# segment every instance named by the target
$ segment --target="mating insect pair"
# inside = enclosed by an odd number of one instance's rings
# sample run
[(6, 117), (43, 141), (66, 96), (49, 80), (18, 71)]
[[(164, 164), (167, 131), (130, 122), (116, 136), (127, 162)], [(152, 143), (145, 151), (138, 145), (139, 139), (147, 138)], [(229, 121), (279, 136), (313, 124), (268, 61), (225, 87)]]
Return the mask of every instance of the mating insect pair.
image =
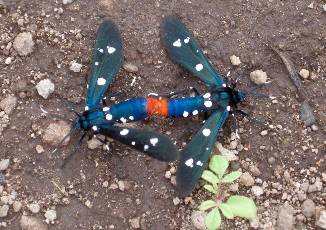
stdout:
[(108, 107), (102, 99), (111, 81), (118, 71), (122, 63), (122, 48), (120, 35), (114, 23), (110, 21), (103, 22), (98, 29), (87, 93), (85, 110), (74, 124), (74, 128), (83, 130), (85, 136), (89, 131), (93, 134), (102, 134), (117, 140), (159, 160), (168, 161), (176, 160), (178, 155), (176, 148), (166, 136), (151, 131), (129, 128), (117, 123), (123, 123), (145, 119), (150, 116), (155, 115), (166, 117), (186, 117), (206, 111), (212, 113), (202, 127), (194, 136), (188, 145), (181, 151), (177, 171), (177, 189), (184, 195), (190, 193), (195, 186), (203, 171), (219, 132), (230, 113), (237, 112), (237, 105), (253, 92), (242, 92), (235, 90), (235, 86), (228, 86), (214, 69), (205, 56), (199, 46), (186, 28), (178, 18), (170, 16), (165, 18), (161, 26), (161, 33), (163, 44), (172, 60), (179, 64), (199, 78), (209, 86), (210, 90), (204, 94), (192, 97), (172, 98), (165, 98), (150, 96), (130, 99)]

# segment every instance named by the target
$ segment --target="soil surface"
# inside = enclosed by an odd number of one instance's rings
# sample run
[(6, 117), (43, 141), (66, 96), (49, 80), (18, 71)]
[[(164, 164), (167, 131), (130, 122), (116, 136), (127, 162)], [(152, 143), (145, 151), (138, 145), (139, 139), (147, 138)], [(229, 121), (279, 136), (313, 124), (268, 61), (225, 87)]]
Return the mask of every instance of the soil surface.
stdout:
[[(259, 91), (274, 96), (275, 100), (252, 97), (241, 107), (263, 121), (265, 125), (239, 117), (240, 137), (233, 151), (240, 159), (231, 163), (232, 168), (248, 172), (255, 179), (254, 184), (245, 186), (240, 182), (235, 190), (229, 193), (251, 196), (258, 205), (258, 218), (249, 222), (239, 219), (224, 221), (221, 229), (274, 229), (282, 225), (282, 221), (296, 229), (316, 229), (320, 211), (326, 208), (326, 189), (325, 134), (326, 130), (325, 77), (326, 59), (325, 52), (326, 22), (325, 1), (317, 0), (282, 1), (278, 0), (227, 1), (125, 0), (51, 1), (29, 0), (0, 0), (0, 101), (11, 95), (17, 100), (13, 111), (0, 111), (1, 137), (0, 160), (9, 159), (10, 163), (1, 173), (1, 208), (9, 206), (9, 210), (0, 220), (2, 226), (7, 229), (20, 229), (22, 216), (35, 217), (42, 229), (156, 229), (195, 229), (191, 215), (202, 200), (210, 196), (199, 186), (188, 198), (178, 198), (174, 188), (175, 176), (175, 163), (163, 163), (148, 157), (115, 141), (110, 141), (110, 151), (102, 150), (102, 146), (91, 150), (85, 141), (64, 169), (59, 168), (65, 157), (72, 151), (74, 139), (54, 153), (55, 144), (44, 140), (44, 133), (54, 119), (42, 113), (40, 106), (49, 111), (72, 119), (75, 115), (68, 110), (68, 105), (83, 112), (86, 86), (97, 27), (106, 17), (114, 20), (120, 29), (123, 39), (124, 61), (138, 67), (137, 71), (132, 73), (122, 68), (107, 93), (122, 92), (117, 101), (154, 92), (162, 94), (189, 86), (196, 86), (202, 93), (206, 88), (202, 82), (169, 60), (160, 42), (159, 31), (160, 22), (164, 16), (176, 14), (183, 20), (220, 74), (225, 77), (229, 70), (233, 79), (240, 75), (239, 89), (248, 89), (255, 86), (249, 77), (250, 72), (261, 68), (272, 82), (268, 87), (264, 87)], [(300, 105), (295, 89), (281, 60), (267, 45), (274, 45), (287, 54), (298, 70), (306, 69), (311, 73), (307, 79), (301, 79), (304, 88), (307, 92), (316, 120), (315, 126), (306, 128), (300, 118)], [(200, 118), (170, 119), (153, 118), (132, 125), (138, 127), (148, 127), (169, 135), (181, 150), (201, 125)], [(23, 57), (13, 44), (16, 37), (23, 32), (31, 33), (34, 44), (32, 52)], [(35, 86), (41, 79), (49, 79), (55, 84), (55, 90), (46, 100), (38, 94)], [(219, 140), (225, 148), (230, 149), (234, 147), (230, 136), (233, 123), (230, 119), (225, 125)], [(46, 224), (44, 214), (49, 210), (55, 210), (57, 217), (52, 223)], [(314, 204), (311, 216), (303, 211), (303, 203), (310, 198)], [(288, 212), (291, 218), (278, 217), (285, 203), (293, 207)], [(81, 72), (75, 73), (69, 69), (73, 61), (82, 64)], [(238, 56), (242, 63), (234, 67), (229, 60), (232, 55)], [(8, 196), (23, 205), (16, 213)], [(262, 195), (254, 194), (255, 185), (264, 190)], [(40, 207), (39, 211), (30, 207), (34, 203)]]

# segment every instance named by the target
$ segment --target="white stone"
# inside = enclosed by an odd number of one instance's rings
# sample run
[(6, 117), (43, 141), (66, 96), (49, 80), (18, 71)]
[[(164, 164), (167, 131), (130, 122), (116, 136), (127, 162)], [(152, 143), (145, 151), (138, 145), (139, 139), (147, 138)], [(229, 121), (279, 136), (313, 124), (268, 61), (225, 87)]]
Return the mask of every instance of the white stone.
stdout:
[(48, 230), (48, 226), (41, 220), (35, 217), (29, 216), (24, 216), (24, 214), (21, 218), (20, 223), (21, 229), (24, 230)]
[(5, 204), (5, 205), (0, 206), (0, 217), (6, 217), (8, 213), (9, 209), (9, 205)]
[(310, 72), (309, 74), (309, 70), (305, 69), (301, 69), (299, 73), (302, 78), (304, 79), (308, 79)]
[[(61, 120), (60, 121), (54, 122), (50, 124), (49, 125), (45, 130), (42, 137), (44, 141), (50, 144), (55, 145), (59, 144), (63, 139), (70, 131), (71, 130), (71, 126), (65, 122)], [(69, 141), (70, 138), (69, 137), (64, 141), (63, 145), (67, 145)]]
[(66, 5), (71, 3), (75, 0), (62, 0), (63, 5)]
[(74, 72), (77, 73), (81, 72), (82, 64), (78, 63), (74, 61), (70, 63), (70, 68), (69, 69)]
[(20, 211), (22, 207), (22, 203), (19, 201), (14, 201), (13, 206), (14, 212), (19, 212)]
[(44, 215), (46, 219), (47, 224), (48, 223), (52, 223), (57, 217), (56, 210), (47, 210)]
[(37, 89), (39, 95), (43, 97), (45, 99), (47, 99), (51, 93), (53, 93), (55, 88), (54, 84), (48, 79), (43, 79), (45, 80), (41, 80), (36, 86), (36, 90)]
[(322, 210), (321, 212), (320, 210), (319, 216), (316, 222), (316, 225), (322, 228), (322, 229), (326, 229), (326, 210)]
[(30, 203), (32, 204), (28, 204), (27, 206), (30, 211), (35, 214), (39, 212), (40, 211), (40, 207), (38, 203)]
[(4, 99), (0, 101), (0, 109), (4, 111), (7, 115), (10, 115), (13, 111), (15, 108), (17, 104), (17, 98), (11, 95), (9, 95), (4, 98)]
[(10, 161), (9, 159), (3, 159), (5, 160), (1, 160), (0, 163), (0, 171), (4, 171), (5, 170), (9, 167)]
[(253, 186), (251, 189), (252, 193), (257, 197), (259, 197), (264, 193), (263, 189), (259, 186)]
[(205, 230), (206, 229), (205, 224), (205, 216), (206, 216), (205, 212), (200, 211), (196, 210), (195, 209), (192, 213), (191, 217), (192, 223), (196, 229), (203, 230)]
[(250, 77), (251, 81), (252, 81), (256, 84), (258, 85), (266, 83), (267, 79), (267, 75), (266, 72), (265, 72), (261, 70), (256, 70), (250, 73)]
[(241, 64), (240, 58), (234, 55), (233, 54), (230, 58), (231, 64), (235, 66), (237, 66)]
[(36, 145), (36, 147), (35, 148), (37, 153), (40, 154), (44, 152), (44, 149), (42, 145)]
[(29, 32), (23, 32), (19, 34), (18, 34), (14, 40), (13, 46), (14, 48), (20, 56), (26, 56), (33, 52), (34, 48), (34, 42), (32, 36), (33, 35)]
[(12, 57), (7, 57), (5, 60), (5, 64), (8, 65), (12, 63)]

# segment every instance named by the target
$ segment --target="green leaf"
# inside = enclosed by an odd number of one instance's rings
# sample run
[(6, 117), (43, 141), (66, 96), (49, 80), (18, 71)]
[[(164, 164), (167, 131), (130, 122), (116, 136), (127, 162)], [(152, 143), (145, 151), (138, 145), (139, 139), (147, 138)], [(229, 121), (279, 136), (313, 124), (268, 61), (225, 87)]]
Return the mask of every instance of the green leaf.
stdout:
[(221, 203), (219, 207), (224, 216), (229, 219), (233, 219), (234, 217), (232, 210), (229, 206), (229, 205), (225, 203)]
[(230, 196), (226, 203), (230, 208), (231, 209), (234, 216), (236, 216), (249, 219), (256, 217), (257, 212), (257, 208), (253, 200), (247, 197), (243, 196)]
[(228, 161), (223, 157), (219, 155), (213, 155), (209, 163), (209, 169), (213, 171), (214, 173), (218, 175), (219, 179), (220, 177), (221, 179), (224, 174), (229, 165)]
[(205, 211), (216, 206), (216, 202), (212, 200), (208, 200), (204, 201), (200, 204), (198, 208), (199, 208), (200, 211)]
[(205, 187), (204, 188), (208, 191), (214, 194), (217, 192), (215, 188), (214, 190), (214, 187), (212, 185), (207, 184), (203, 186)]
[(213, 230), (218, 229), (221, 223), (221, 217), (218, 208), (214, 208), (206, 215), (205, 220), (205, 225), (209, 230)]
[(218, 177), (212, 172), (208, 170), (204, 170), (204, 171), (201, 177), (208, 182), (212, 184), (217, 184), (219, 181)]
[(223, 177), (222, 181), (220, 182), (225, 183), (231, 183), (240, 177), (242, 173), (239, 171), (234, 171), (230, 173)]

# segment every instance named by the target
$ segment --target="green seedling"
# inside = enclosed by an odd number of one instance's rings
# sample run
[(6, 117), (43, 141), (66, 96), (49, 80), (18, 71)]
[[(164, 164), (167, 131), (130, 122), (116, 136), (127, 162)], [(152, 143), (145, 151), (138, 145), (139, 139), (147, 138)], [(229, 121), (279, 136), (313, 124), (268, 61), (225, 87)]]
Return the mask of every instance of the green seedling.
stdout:
[[(230, 173), (225, 175), (227, 169), (229, 165), (228, 161), (223, 157), (219, 155), (213, 155), (209, 163), (209, 170), (204, 170), (204, 171), (201, 177), (208, 183), (203, 186), (210, 193), (214, 194), (213, 199), (206, 200), (202, 202), (199, 206), (199, 210), (208, 212), (205, 218), (205, 225), (209, 230), (213, 230), (218, 229), (222, 222), (220, 211), (227, 219), (232, 219), (235, 217), (239, 217), (249, 219), (255, 218), (257, 212), (257, 208), (253, 200), (247, 197), (243, 196), (236, 195), (227, 197), (226, 191), (221, 188), (226, 185), (232, 183), (240, 177), (242, 173), (239, 171), (233, 171)], [(223, 201), (227, 198), (226, 202)]]

